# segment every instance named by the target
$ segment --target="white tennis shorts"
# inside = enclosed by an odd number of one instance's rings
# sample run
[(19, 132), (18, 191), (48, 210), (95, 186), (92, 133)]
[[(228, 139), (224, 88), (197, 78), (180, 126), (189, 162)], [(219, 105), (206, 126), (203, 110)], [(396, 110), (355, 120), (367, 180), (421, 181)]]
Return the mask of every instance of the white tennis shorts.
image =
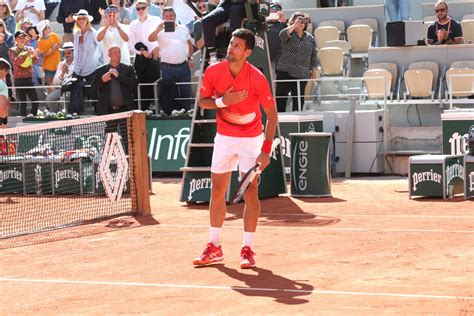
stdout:
[(260, 155), (264, 139), (264, 135), (263, 133), (255, 137), (235, 137), (218, 134), (215, 136), (213, 153), (211, 167), (211, 173), (225, 173), (237, 170), (237, 166), (239, 167), (239, 171), (244, 173), (251, 169), (255, 165), (257, 157)]

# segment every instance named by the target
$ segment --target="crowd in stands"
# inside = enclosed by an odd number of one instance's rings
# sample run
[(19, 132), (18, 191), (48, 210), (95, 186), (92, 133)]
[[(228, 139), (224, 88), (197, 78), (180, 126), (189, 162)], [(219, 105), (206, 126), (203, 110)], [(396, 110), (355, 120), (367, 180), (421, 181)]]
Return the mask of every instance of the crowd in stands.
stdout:
[[(194, 54), (206, 46), (210, 65), (219, 57), (216, 51), (219, 40), (216, 30), (218, 25), (230, 20), (229, 32), (239, 27), (245, 15), (244, 0), (192, 0), (204, 18), (199, 18), (184, 0), (61, 0), (55, 23), (63, 24), (62, 34), (53, 33), (52, 22), (45, 18), (46, 9), (44, 0), (0, 0), (0, 65), (11, 64), (11, 72), (5, 74), (5, 84), (9, 87), (7, 98), (19, 105), (20, 115), (37, 114), (39, 101), (44, 96), (37, 94), (46, 92), (46, 106), (51, 112), (61, 108), (57, 103), (63, 91), (70, 91), (70, 100), (66, 106), (69, 113), (84, 113), (88, 101), (97, 114), (103, 114), (122, 111), (135, 107), (133, 99), (143, 98), (142, 109), (148, 108), (154, 97), (153, 83), (159, 80), (160, 106), (168, 115), (175, 109), (190, 109), (192, 93), (190, 83), (195, 67)], [(273, 1), (267, 22), (271, 64), (277, 80), (314, 79), (318, 76), (317, 64), (318, 46), (312, 30), (313, 25), (308, 15), (298, 11), (290, 17), (285, 16), (281, 3)], [(429, 26), (427, 45), (462, 43), (462, 30), (459, 23), (448, 16), (448, 6), (443, 0), (435, 5), (436, 20)], [(305, 82), (301, 80), (299, 89), (296, 82), (277, 82), (276, 95), (293, 95), (293, 110), (297, 110), (297, 91), (304, 91)], [(409, 19), (406, 0), (390, 0), (387, 4), (390, 20)], [(286, 99), (280, 98), (277, 103), (279, 111), (285, 111)], [(46, 86), (46, 90), (38, 90), (34, 87)], [(31, 102), (30, 111), (27, 111), (29, 98)], [(138, 83), (145, 84), (137, 91)]]

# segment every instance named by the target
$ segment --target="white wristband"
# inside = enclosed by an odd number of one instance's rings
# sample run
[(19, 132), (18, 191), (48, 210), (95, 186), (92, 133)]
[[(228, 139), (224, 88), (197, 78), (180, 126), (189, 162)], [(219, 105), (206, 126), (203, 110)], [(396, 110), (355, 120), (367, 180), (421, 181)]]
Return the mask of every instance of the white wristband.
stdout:
[(227, 105), (223, 103), (223, 97), (221, 97), (216, 99), (215, 98), (215, 103), (218, 108), (223, 108), (227, 107)]

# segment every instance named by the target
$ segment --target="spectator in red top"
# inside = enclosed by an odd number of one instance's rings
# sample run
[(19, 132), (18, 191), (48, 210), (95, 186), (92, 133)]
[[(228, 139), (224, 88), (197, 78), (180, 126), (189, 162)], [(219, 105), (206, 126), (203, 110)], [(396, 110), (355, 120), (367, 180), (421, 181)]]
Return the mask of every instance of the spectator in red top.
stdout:
[[(224, 260), (220, 242), (220, 233), (224, 222), (226, 211), (225, 195), (231, 176), (232, 171), (236, 170), (238, 164), (241, 174), (251, 169), (256, 163), (260, 163), (260, 169), (264, 170), (270, 162), (270, 154), (278, 119), (275, 103), (269, 84), (264, 75), (246, 60), (251, 54), (255, 44), (255, 36), (251, 31), (244, 29), (238, 29), (233, 32), (227, 52), (227, 59), (217, 64), (209, 66), (205, 72), (200, 90), (200, 99), (199, 104), (202, 109), (216, 109), (217, 133), (214, 142), (214, 149), (211, 166), (211, 179), (212, 183), (210, 209), (210, 240), (202, 255), (194, 260), (192, 264), (200, 266)], [(244, 242), (241, 251), (241, 268), (245, 269), (255, 267), (254, 253), (251, 248), (260, 212), (260, 206), (258, 196), (258, 177), (251, 184), (244, 196), (245, 203), (244, 216)], [(267, 118), (265, 134), (262, 133), (262, 126), (260, 105), (262, 105)]]
[[(30, 114), (36, 116), (38, 108), (38, 97), (34, 85), (32, 77), (33, 77), (33, 72), (32, 65), (38, 63), (38, 57), (36, 51), (31, 47), (25, 45), (27, 34), (22, 31), (17, 31), (15, 34), (15, 38), (16, 46), (10, 49), (9, 53), (10, 59), (13, 65), (14, 86), (18, 88), (16, 91), (20, 104), (20, 112), (21, 116), (26, 116), (27, 95), (32, 103)], [(24, 87), (33, 87), (31, 88), (22, 88)]]

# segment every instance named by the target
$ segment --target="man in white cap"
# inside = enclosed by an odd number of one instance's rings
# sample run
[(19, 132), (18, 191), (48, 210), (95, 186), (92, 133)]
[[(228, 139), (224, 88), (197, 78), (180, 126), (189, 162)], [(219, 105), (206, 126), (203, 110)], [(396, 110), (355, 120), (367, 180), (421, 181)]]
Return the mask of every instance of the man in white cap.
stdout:
[[(73, 73), (74, 67), (74, 47), (72, 42), (65, 42), (61, 50), (63, 54), (64, 60), (59, 63), (57, 68), (56, 73), (53, 79), (52, 84), (57, 86), (62, 85), (63, 81), (71, 77)], [(58, 112), (59, 108), (57, 101), (60, 100), (61, 94), (61, 88), (56, 88), (48, 94), (46, 100), (49, 111), (54, 112)]]

